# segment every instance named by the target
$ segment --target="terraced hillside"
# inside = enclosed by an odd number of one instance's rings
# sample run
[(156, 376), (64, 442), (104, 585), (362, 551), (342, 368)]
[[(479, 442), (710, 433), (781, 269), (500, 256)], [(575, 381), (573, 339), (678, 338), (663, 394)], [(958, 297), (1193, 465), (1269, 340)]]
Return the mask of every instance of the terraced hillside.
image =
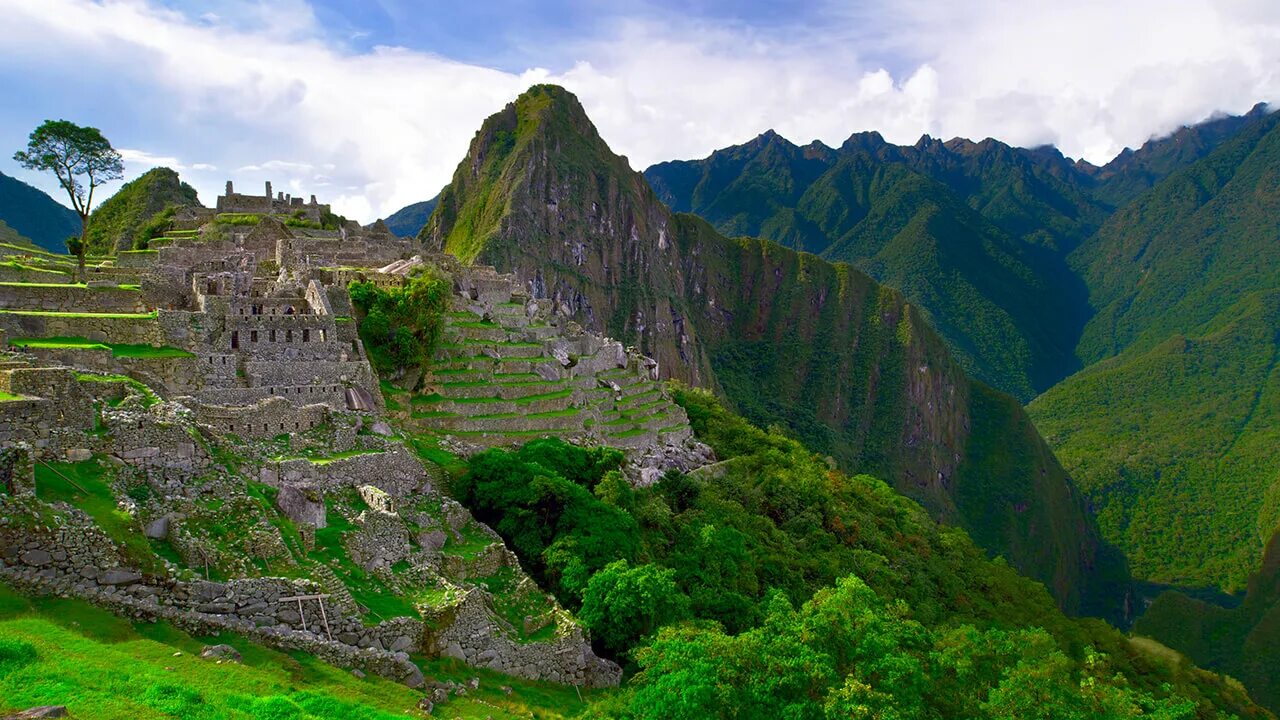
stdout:
[(653, 363), (613, 341), (568, 327), (569, 323), (540, 312), (511, 277), (498, 276), (485, 268), (468, 268), (466, 284), (485, 282), (484, 299), (471, 298), (465, 291), (455, 294), (445, 318), (444, 331), (427, 375), (413, 393), (386, 388), (392, 402), (399, 406), (392, 415), (416, 430), (478, 446), (512, 445), (539, 437), (557, 437), (641, 450), (681, 446), (692, 434), (683, 410), (672, 402), (666, 387), (656, 380)]

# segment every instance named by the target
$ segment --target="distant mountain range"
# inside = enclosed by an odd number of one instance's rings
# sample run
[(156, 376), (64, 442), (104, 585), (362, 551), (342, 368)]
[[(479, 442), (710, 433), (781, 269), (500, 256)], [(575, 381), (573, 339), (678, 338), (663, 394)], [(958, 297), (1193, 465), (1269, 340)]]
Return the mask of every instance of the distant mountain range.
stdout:
[(423, 227), (437, 204), (439, 198), (438, 196), (429, 200), (412, 204), (401, 209), (389, 216), (384, 221), (390, 231), (398, 237), (415, 237)]
[(837, 150), (817, 144), (797, 148), (771, 132), (702, 160), (661, 163), (645, 171), (654, 189), (675, 208), (695, 212), (727, 233), (758, 235), (862, 268), (922, 306), (960, 362), (978, 377), (1030, 402), (1032, 418), (1097, 513), (1103, 536), (1123, 549), (1137, 578), (1164, 583), (1239, 591), (1254, 576), (1244, 608), (1216, 610), (1174, 592), (1160, 598), (1139, 627), (1209, 667), (1236, 674), (1273, 707), (1280, 695), (1274, 668), (1277, 612), (1274, 537), (1280, 527), (1280, 430), (1280, 116), (1260, 105), (1244, 116), (1214, 119), (1126, 151), (1103, 167), (1069, 161), (1051, 148), (1019, 149), (992, 140), (940, 142), (926, 137), (912, 147), (891, 146), (874, 133), (855, 134)]
[(80, 217), (72, 210), (57, 202), (42, 191), (10, 176), (0, 173), (0, 219), (14, 232), (38, 246), (49, 251), (63, 253), (67, 251), (65, 241), (71, 236), (79, 236), (81, 229)]

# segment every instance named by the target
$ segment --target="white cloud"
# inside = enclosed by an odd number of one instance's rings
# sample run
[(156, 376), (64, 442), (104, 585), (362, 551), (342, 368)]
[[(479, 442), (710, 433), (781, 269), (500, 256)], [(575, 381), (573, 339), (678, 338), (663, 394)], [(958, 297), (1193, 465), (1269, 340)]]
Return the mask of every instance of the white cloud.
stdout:
[(150, 169), (162, 166), (177, 170), (183, 170), (187, 167), (181, 163), (179, 159), (173, 156), (156, 155), (141, 149), (119, 148), (118, 150), (124, 163), (127, 173), (127, 177), (135, 177)]
[[(480, 122), (533, 82), (560, 82), (578, 94), (607, 141), (638, 168), (663, 159), (704, 156), (717, 147), (744, 141), (770, 126), (800, 144), (816, 138), (836, 145), (852, 132), (875, 129), (894, 142), (913, 142), (919, 135), (993, 137), (1028, 146), (1053, 141), (1069, 155), (1102, 162), (1124, 147), (1219, 111), (1242, 112), (1255, 102), (1280, 98), (1280, 4), (1258, 0), (1128, 0), (1080, 0), (1069, 4), (1022, 0), (963, 3), (876, 0), (851, 15), (834, 2), (812, 27), (768, 34), (742, 26), (724, 27), (686, 21), (678, 25), (633, 21), (611, 26), (606, 36), (561, 49), (580, 61), (559, 73), (534, 67), (517, 74), (453, 61), (430, 53), (385, 47), (358, 53), (327, 39), (304, 0), (266, 3), (218, 0), (196, 21), (138, 0), (0, 0), (7, 30), (0, 38), (0, 60), (66, 82), (112, 82), (163, 98), (162, 107), (130, 106), (135, 98), (121, 97), (122, 117), (165, 123), (164, 153), (131, 150), (137, 163), (201, 156), (192, 180), (207, 200), (222, 190), (216, 167), (239, 168), (231, 179), (249, 188), (269, 179), (282, 191), (305, 196), (322, 189), (338, 211), (366, 221), (430, 196), (448, 181)], [(73, 74), (62, 59), (70, 55), (82, 62)], [(147, 139), (130, 136), (127, 145), (137, 148)], [(111, 138), (129, 129), (103, 127)]]

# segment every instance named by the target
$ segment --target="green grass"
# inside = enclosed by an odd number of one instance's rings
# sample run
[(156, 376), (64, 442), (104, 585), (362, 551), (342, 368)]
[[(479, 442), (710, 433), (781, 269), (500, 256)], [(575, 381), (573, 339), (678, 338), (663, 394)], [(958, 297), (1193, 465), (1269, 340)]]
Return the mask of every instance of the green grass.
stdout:
[(565, 389), (546, 393), (524, 396), (511, 401), (519, 405), (530, 404), (537, 401), (563, 398), (571, 396), (573, 392), (572, 388)]
[(114, 357), (149, 359), (172, 358), (185, 358), (196, 357), (193, 353), (177, 348), (165, 346), (159, 347), (141, 344), (120, 344), (98, 343), (79, 337), (50, 337), (48, 338), (16, 338), (10, 341), (10, 346), (15, 348), (52, 349), (77, 349), (110, 350)]
[(0, 402), (13, 401), (27, 399), (23, 396), (7, 392), (0, 391)]
[(35, 467), (36, 496), (47, 502), (66, 502), (84, 511), (92, 517), (97, 526), (124, 550), (124, 554), (141, 570), (160, 571), (164, 568), (142, 532), (140, 525), (133, 516), (119, 509), (109, 483), (112, 474), (95, 459), (75, 463), (50, 463), (38, 462)]
[(150, 407), (160, 402), (160, 398), (150, 387), (135, 379), (122, 375), (101, 375), (89, 373), (77, 373), (77, 380), (81, 382), (119, 382), (127, 384), (143, 395), (145, 407)]
[(21, 310), (0, 310), (0, 313), (21, 316), (68, 317), (117, 319), (155, 319), (159, 316), (157, 311), (145, 313), (97, 313), (75, 312), (47, 311)]

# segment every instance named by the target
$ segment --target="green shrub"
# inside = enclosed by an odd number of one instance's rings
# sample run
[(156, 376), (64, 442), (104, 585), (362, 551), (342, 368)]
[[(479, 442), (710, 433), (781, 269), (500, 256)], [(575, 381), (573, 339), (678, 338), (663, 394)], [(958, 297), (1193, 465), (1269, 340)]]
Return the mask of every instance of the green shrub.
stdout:
[(369, 282), (355, 281), (348, 286), (352, 301), (358, 312), (359, 334), (376, 369), (389, 373), (426, 365), (434, 352), (443, 328), (444, 316), (452, 286), (447, 278), (433, 271), (424, 271), (411, 277), (404, 286), (396, 288), (380, 288)]
[(36, 648), (30, 643), (25, 641), (12, 639), (0, 639), (0, 675), (6, 674), (34, 662), (37, 658)]

